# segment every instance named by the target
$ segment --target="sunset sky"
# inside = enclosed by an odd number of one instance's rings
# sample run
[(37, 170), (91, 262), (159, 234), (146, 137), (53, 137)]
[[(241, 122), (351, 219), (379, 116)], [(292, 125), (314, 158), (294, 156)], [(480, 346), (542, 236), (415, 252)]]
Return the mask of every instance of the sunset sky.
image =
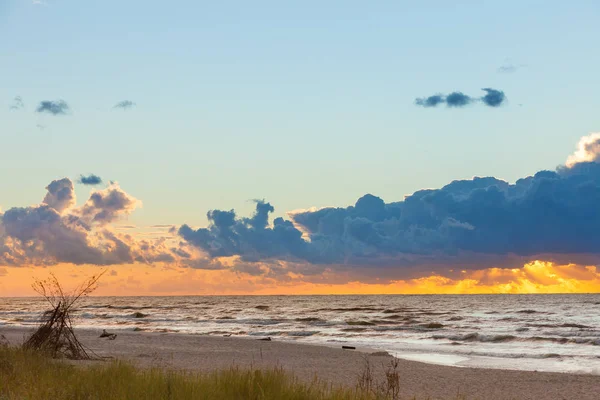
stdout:
[(2, 136), (0, 211), (0, 296), (32, 296), (31, 281), (52, 272), (69, 285), (105, 270), (97, 295), (113, 295), (600, 292), (600, 144), (599, 3), (595, 1), (416, 2), (400, 1), (300, 1), (217, 2), (140, 0), (88, 2), (69, 0), (0, 0), (0, 95), (0, 132)]

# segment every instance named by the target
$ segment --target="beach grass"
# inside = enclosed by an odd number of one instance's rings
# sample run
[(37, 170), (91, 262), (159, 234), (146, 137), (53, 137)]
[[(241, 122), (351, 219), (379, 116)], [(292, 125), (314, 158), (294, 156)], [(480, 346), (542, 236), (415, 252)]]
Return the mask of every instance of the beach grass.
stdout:
[(386, 393), (367, 390), (359, 385), (353, 388), (337, 388), (316, 380), (309, 384), (300, 381), (278, 368), (267, 370), (233, 368), (203, 374), (159, 369), (139, 369), (125, 362), (119, 361), (95, 361), (83, 366), (49, 358), (39, 353), (8, 347), (0, 347), (0, 400), (46, 399), (59, 400), (89, 399), (90, 400), (175, 399), (179, 400), (196, 399), (240, 400), (244, 399), (317, 400), (380, 400), (396, 397)]

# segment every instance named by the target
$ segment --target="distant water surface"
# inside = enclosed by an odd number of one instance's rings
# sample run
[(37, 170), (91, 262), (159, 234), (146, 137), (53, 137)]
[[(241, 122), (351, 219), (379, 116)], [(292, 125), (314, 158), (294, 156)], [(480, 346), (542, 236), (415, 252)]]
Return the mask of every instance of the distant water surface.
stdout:
[[(332, 296), (225, 296), (155, 297), (95, 297), (84, 299), (77, 313), (76, 326), (83, 328), (109, 329), (113, 331), (124, 330), (162, 331), (223, 336), (261, 337), (269, 336), (273, 339), (335, 346), (346, 345), (387, 351), (399, 357), (433, 363), (478, 367), (600, 374), (600, 294), (583, 295), (422, 295)], [(0, 298), (0, 334), (3, 326), (34, 326), (47, 305), (42, 300), (31, 298)]]

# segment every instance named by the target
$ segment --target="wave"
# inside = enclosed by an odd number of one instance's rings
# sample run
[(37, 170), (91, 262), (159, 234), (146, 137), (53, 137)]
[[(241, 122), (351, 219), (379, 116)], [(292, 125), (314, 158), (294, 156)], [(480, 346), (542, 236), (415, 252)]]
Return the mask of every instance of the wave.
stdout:
[(442, 339), (449, 340), (455, 342), (473, 342), (496, 343), (501, 343), (517, 341), (520, 342), (544, 342), (560, 344), (583, 344), (600, 345), (600, 339), (584, 338), (560, 338), (545, 336), (521, 337), (506, 334), (492, 335), (484, 335), (477, 333), (470, 333), (463, 335), (434, 335), (430, 337), (437, 340)]
[(470, 333), (463, 335), (433, 335), (432, 338), (435, 339), (445, 339), (460, 342), (460, 341), (467, 342), (490, 342), (497, 343), (510, 341), (515, 339), (518, 337), (511, 335), (484, 335), (477, 333)]
[(314, 317), (304, 317), (300, 318), (296, 318), (293, 320), (300, 322), (326, 322), (326, 321), (320, 318)]
[(370, 326), (377, 325), (373, 322), (367, 321), (346, 321), (347, 326), (348, 325), (355, 326)]
[(335, 312), (343, 312), (362, 311), (371, 311), (375, 312), (382, 311), (382, 309), (380, 308), (364, 307), (350, 307), (346, 308), (325, 308), (317, 309), (316, 312), (330, 311)]
[(320, 333), (320, 331), (291, 331), (289, 332), (285, 332), (286, 337), (287, 336), (296, 337), (303, 337), (312, 336)]
[(552, 328), (574, 328), (587, 329), (591, 329), (592, 327), (590, 326), (573, 323), (564, 323), (562, 324), (527, 324), (527, 326), (531, 327)]
[(525, 310), (516, 311), (516, 313), (521, 314), (550, 314), (550, 312), (539, 311), (530, 309), (523, 309)]

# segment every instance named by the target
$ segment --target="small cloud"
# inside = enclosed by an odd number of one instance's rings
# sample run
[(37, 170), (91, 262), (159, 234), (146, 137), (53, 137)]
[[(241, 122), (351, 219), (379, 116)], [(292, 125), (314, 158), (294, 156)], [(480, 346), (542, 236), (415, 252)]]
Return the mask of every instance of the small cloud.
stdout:
[(498, 90), (490, 88), (483, 88), (482, 90), (487, 94), (480, 99), (485, 103), (485, 105), (492, 107), (497, 107), (503, 104), (506, 98), (506, 97), (503, 91)]
[(41, 130), (43, 130), (47, 127), (44, 125), (40, 124), (36, 124), (36, 127)]
[(13, 100), (13, 101), (10, 107), (10, 110), (19, 110), (25, 108), (23, 100), (21, 96), (16, 96)]
[(113, 109), (117, 109), (128, 110), (136, 106), (136, 103), (133, 102), (129, 100), (125, 100), (118, 102), (113, 108)]
[(508, 74), (517, 72), (520, 69), (526, 67), (526, 65), (524, 64), (515, 64), (511, 62), (508, 60), (506, 60), (503, 65), (500, 66), (497, 70), (498, 73), (504, 73)]
[(102, 179), (98, 176), (93, 174), (91, 174), (88, 176), (80, 175), (80, 178), (78, 179), (78, 183), (85, 185), (97, 185), (101, 183), (102, 183)]
[(121, 230), (125, 230), (134, 229), (137, 227), (134, 225), (120, 225), (122, 226), (117, 226), (116, 229)]
[(416, 104), (427, 108), (430, 107), (435, 107), (445, 102), (446, 100), (445, 96), (444, 96), (440, 94), (436, 95), (430, 96), (426, 98), (417, 98), (415, 101)]
[(68, 104), (63, 100), (50, 101), (46, 100), (47, 101), (41, 101), (36, 110), (36, 112), (41, 113), (47, 113), (51, 114), (55, 116), (60, 115), (65, 115), (69, 112), (70, 108)]
[(487, 93), (481, 98), (472, 97), (459, 91), (453, 92), (447, 95), (439, 94), (427, 97), (415, 99), (415, 105), (427, 108), (437, 107), (439, 105), (444, 103), (451, 108), (460, 108), (465, 107), (473, 103), (480, 101), (485, 105), (491, 107), (497, 107), (503, 104), (506, 99), (504, 92), (502, 91), (490, 88), (481, 89)]
[(469, 105), (472, 101), (471, 97), (462, 93), (463, 92), (453, 92), (446, 97), (446, 102), (449, 108), (450, 107), (463, 107)]
[(42, 0), (33, 0), (32, 3), (34, 5), (38, 5), (47, 6), (48, 4), (48, 3)]

